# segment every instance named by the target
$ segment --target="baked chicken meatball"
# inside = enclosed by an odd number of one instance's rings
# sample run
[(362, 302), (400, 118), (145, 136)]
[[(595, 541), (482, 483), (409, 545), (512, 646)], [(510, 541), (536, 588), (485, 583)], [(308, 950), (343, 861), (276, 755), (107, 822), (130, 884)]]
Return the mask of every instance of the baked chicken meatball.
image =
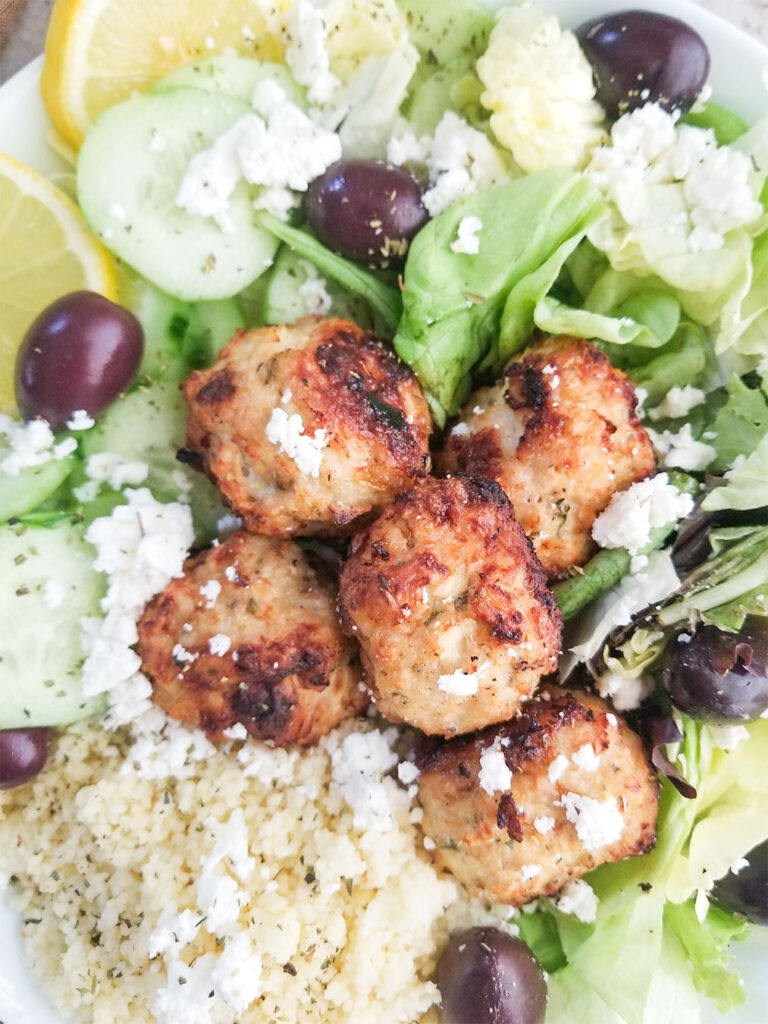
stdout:
[(470, 399), (436, 459), (439, 473), (462, 471), (495, 479), (509, 496), (522, 529), (528, 534), (549, 579), (561, 577), (572, 566), (584, 564), (596, 549), (590, 533), (596, 517), (606, 508), (612, 495), (649, 476), (655, 469), (655, 456), (650, 440), (635, 413), (636, 399), (633, 384), (623, 372), (612, 367), (604, 353), (587, 341), (564, 337), (542, 341), (508, 365), (501, 383), (477, 391)]
[(148, 604), (138, 624), (138, 648), (143, 670), (152, 682), (155, 701), (171, 716), (205, 731), (210, 739), (222, 739), (225, 730), (240, 722), (255, 739), (310, 745), (346, 718), (363, 712), (369, 701), (362, 683), (356, 645), (342, 634), (335, 613), (335, 586), (320, 567), (315, 567), (297, 544), (238, 531), (222, 543), (188, 559), (182, 573)]
[(435, 842), (434, 857), (438, 865), (449, 870), (474, 895), (515, 906), (558, 891), (563, 885), (604, 863), (647, 852), (654, 843), (659, 787), (640, 738), (596, 696), (546, 687), (513, 720), (470, 737), (455, 739), (436, 747), (425, 759), (418, 779), (424, 833)]
[(312, 316), (291, 325), (278, 325), (237, 333), (210, 368), (192, 373), (183, 386), (189, 409), (187, 445), (196, 454), (230, 506), (251, 531), (281, 537), (296, 535), (337, 535), (350, 532), (356, 520), (387, 505), (398, 492), (410, 486), (416, 474), (429, 470), (430, 413), (416, 378), (387, 345), (349, 321)]
[(561, 617), (542, 570), (499, 485), (482, 478), (456, 477), (447, 479), (423, 478), (408, 493), (399, 496), (374, 524), (353, 538), (350, 556), (342, 568), (339, 600), (342, 624), (360, 642), (366, 683), (380, 712), (392, 721), (409, 723), (427, 733), (447, 736), (465, 732), (512, 717), (543, 675), (555, 670), (560, 646)]

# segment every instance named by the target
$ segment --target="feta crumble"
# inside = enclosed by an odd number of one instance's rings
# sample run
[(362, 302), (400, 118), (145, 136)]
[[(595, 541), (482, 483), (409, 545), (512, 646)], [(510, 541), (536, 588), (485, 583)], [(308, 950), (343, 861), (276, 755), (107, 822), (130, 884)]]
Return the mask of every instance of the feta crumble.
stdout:
[(317, 429), (312, 436), (304, 433), (304, 425), (300, 415), (296, 413), (290, 415), (278, 407), (273, 410), (265, 430), (266, 439), (294, 461), (299, 471), (318, 479), (323, 457), (322, 450), (327, 443), (326, 433), (325, 429)]
[(397, 753), (392, 749), (398, 732), (391, 728), (384, 731), (374, 729), (365, 733), (350, 733), (332, 753), (332, 785), (337, 788), (352, 811), (354, 828), (362, 830), (388, 830), (393, 824), (393, 802), (400, 797), (408, 799), (394, 781), (386, 776), (398, 763)]
[(77, 444), (74, 438), (66, 438), (57, 443), (54, 434), (48, 423), (41, 419), (34, 419), (28, 422), (18, 421), (7, 415), (0, 413), (0, 435), (6, 440), (9, 451), (0, 459), (0, 471), (12, 477), (18, 476), (23, 470), (47, 464), (51, 461), (64, 459), (76, 450)]
[(95, 424), (95, 419), (88, 414), (86, 410), (79, 409), (72, 412), (66, 423), (66, 427), (72, 431), (83, 431), (92, 428)]
[(610, 203), (610, 215), (588, 229), (589, 240), (607, 254), (615, 270), (652, 270), (674, 287), (705, 291), (711, 288), (713, 265), (711, 259), (691, 262), (687, 257), (704, 252), (713, 258), (725, 245), (728, 234), (757, 220), (764, 213), (757, 197), (752, 161), (746, 155), (726, 146), (718, 147), (713, 131), (677, 123), (676, 117), (651, 102), (620, 117), (611, 128), (611, 144), (595, 149), (586, 172)]
[(538, 864), (529, 864), (523, 866), (521, 875), (523, 883), (537, 876), (542, 871), (542, 866)]
[(562, 913), (572, 915), (584, 923), (591, 923), (595, 921), (597, 912), (598, 898), (588, 883), (582, 879), (573, 879), (566, 884), (555, 898), (554, 902), (557, 910)]
[(216, 634), (208, 640), (208, 645), (210, 653), (217, 656), (223, 656), (230, 650), (231, 644), (231, 638), (225, 634)]
[(510, 789), (512, 781), (512, 773), (506, 763), (505, 757), (497, 737), (493, 744), (480, 755), (480, 769), (478, 779), (481, 788), (491, 796), (496, 792), (505, 792)]
[(433, 217), (459, 199), (487, 189), (507, 179), (506, 169), (500, 156), (485, 134), (473, 128), (453, 111), (446, 111), (432, 136), (415, 137), (412, 132), (394, 136), (388, 143), (387, 160), (396, 164), (416, 159), (427, 166), (430, 185), (422, 197), (423, 205)]
[(592, 852), (619, 841), (625, 827), (625, 823), (615, 797), (611, 796), (601, 801), (575, 792), (566, 792), (557, 803), (565, 809), (567, 820), (575, 826), (577, 835), (583, 847)]
[(600, 675), (594, 682), (601, 697), (611, 700), (616, 710), (621, 712), (632, 710), (638, 707), (650, 696), (654, 689), (653, 679), (641, 675), (633, 678), (622, 676), (617, 673), (608, 671)]
[(339, 86), (341, 81), (330, 71), (330, 60), (326, 43), (326, 25), (322, 9), (309, 0), (295, 0), (287, 18), (285, 30), (286, 39), (285, 60), (297, 82), (307, 87), (309, 102), (320, 104), (327, 102)]
[(307, 315), (325, 315), (330, 312), (332, 305), (332, 299), (328, 291), (328, 281), (320, 275), (315, 266), (307, 261), (301, 260), (298, 265), (307, 277), (299, 286), (298, 293), (304, 302)]
[(342, 156), (339, 136), (318, 126), (310, 116), (289, 100), (281, 86), (271, 78), (257, 83), (251, 102), (254, 112), (243, 115), (209, 147), (193, 157), (183, 177), (176, 198), (176, 204), (190, 213), (213, 218), (223, 231), (231, 233), (235, 230), (228, 211), (232, 195), (241, 180), (262, 187), (254, 202), (255, 208), (267, 210), (280, 219), (285, 219), (299, 201), (298, 194), (307, 190), (308, 184)]
[(703, 390), (689, 385), (682, 386), (673, 386), (667, 393), (661, 403), (648, 411), (648, 418), (654, 422), (665, 418), (674, 419), (684, 417), (694, 408), (702, 404), (706, 398), (706, 394)]
[(552, 760), (548, 768), (548, 779), (552, 784), (556, 784), (560, 779), (568, 768), (569, 764), (568, 758), (564, 754), (560, 754)]
[(206, 608), (210, 609), (214, 607), (222, 588), (221, 584), (218, 580), (212, 579), (199, 586), (199, 593), (204, 599)]
[(691, 423), (686, 423), (676, 432), (667, 430), (660, 433), (648, 428), (647, 432), (663, 466), (667, 468), (678, 468), (688, 471), (703, 471), (715, 458), (717, 454), (715, 447), (693, 438)]
[(456, 696), (471, 696), (477, 694), (479, 682), (479, 676), (490, 667), (490, 662), (483, 662), (474, 671), (468, 672), (458, 669), (452, 673), (440, 675), (437, 680), (437, 687), (444, 692)]
[(592, 529), (592, 537), (598, 545), (604, 548), (625, 548), (632, 554), (636, 554), (649, 542), (651, 529), (673, 523), (689, 514), (694, 506), (694, 500), (690, 495), (682, 493), (670, 482), (666, 473), (660, 473), (652, 478), (635, 483), (625, 490), (613, 495), (608, 506), (596, 519)]
[(469, 215), (462, 218), (458, 226), (456, 238), (449, 245), (451, 251), (458, 254), (475, 255), (479, 253), (479, 233), (482, 229), (483, 224), (479, 217)]
[(537, 816), (534, 821), (534, 827), (537, 832), (542, 835), (547, 835), (555, 828), (555, 819), (551, 816), (543, 815), (541, 816)]
[(572, 761), (577, 767), (586, 772), (593, 773), (599, 768), (599, 755), (597, 755), (591, 743), (584, 743), (572, 756)]

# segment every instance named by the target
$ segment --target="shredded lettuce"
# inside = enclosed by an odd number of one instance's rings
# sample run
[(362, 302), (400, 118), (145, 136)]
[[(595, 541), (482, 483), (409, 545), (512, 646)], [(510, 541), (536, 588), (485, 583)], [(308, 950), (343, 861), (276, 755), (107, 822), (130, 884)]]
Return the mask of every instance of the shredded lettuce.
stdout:
[(768, 433), (759, 442), (752, 452), (742, 460), (738, 460), (728, 474), (727, 483), (712, 490), (702, 502), (702, 507), (705, 511), (736, 510), (744, 510), (760, 508), (768, 505)]

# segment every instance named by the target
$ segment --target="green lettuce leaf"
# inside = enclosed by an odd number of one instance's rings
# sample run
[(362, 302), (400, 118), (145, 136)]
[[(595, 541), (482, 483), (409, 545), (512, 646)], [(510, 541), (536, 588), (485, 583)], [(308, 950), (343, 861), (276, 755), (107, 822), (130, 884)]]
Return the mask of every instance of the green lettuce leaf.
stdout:
[(709, 467), (711, 472), (721, 473), (730, 469), (738, 456), (749, 456), (768, 432), (768, 404), (762, 391), (748, 387), (738, 375), (734, 374), (726, 386), (728, 401), (719, 409), (712, 425), (712, 431), (716, 436), (710, 440), (717, 453), (717, 460)]
[[(542, 287), (547, 287), (590, 224), (601, 216), (605, 208), (595, 189), (581, 174), (555, 168), (501, 185), (460, 201), (429, 222), (412, 241), (404, 271), (403, 314), (394, 342), (398, 353), (417, 373), (439, 424), (458, 410), (471, 389), (473, 371), (482, 366), (497, 375), (514, 352), (525, 344), (534, 327), (533, 312)], [(480, 251), (475, 255), (455, 254), (450, 248), (462, 218), (472, 215), (481, 220)], [(503, 343), (499, 336), (503, 315), (507, 327)], [(536, 277), (529, 287), (527, 278)]]
[(750, 925), (711, 905), (703, 922), (699, 922), (694, 907), (694, 902), (690, 900), (682, 904), (667, 903), (664, 913), (665, 922), (673, 928), (685, 949), (686, 956), (696, 989), (712, 1000), (722, 1013), (745, 1001), (745, 992), (739, 978), (728, 970), (729, 948), (731, 941), (744, 939), (751, 930)]
[(712, 490), (702, 502), (702, 508), (706, 511), (717, 511), (730, 509), (743, 510), (759, 508), (768, 505), (768, 434), (766, 434), (747, 457), (730, 470), (727, 483)]

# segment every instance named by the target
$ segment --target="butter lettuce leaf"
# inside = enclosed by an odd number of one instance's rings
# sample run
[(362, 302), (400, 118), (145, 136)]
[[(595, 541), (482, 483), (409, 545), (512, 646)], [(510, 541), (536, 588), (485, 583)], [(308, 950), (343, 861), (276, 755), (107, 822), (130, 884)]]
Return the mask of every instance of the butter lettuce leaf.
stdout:
[[(533, 310), (566, 259), (588, 229), (605, 211), (595, 188), (581, 174), (555, 168), (497, 186), (456, 203), (424, 226), (411, 243), (403, 278), (403, 313), (394, 342), (397, 353), (416, 371), (439, 425), (458, 410), (472, 387), (472, 373), (481, 367), (498, 376), (508, 359), (526, 343), (534, 328)], [(450, 247), (463, 217), (476, 216), (483, 225), (479, 235), (479, 254), (455, 254)], [(503, 315), (506, 326), (505, 338), (499, 338)]]

